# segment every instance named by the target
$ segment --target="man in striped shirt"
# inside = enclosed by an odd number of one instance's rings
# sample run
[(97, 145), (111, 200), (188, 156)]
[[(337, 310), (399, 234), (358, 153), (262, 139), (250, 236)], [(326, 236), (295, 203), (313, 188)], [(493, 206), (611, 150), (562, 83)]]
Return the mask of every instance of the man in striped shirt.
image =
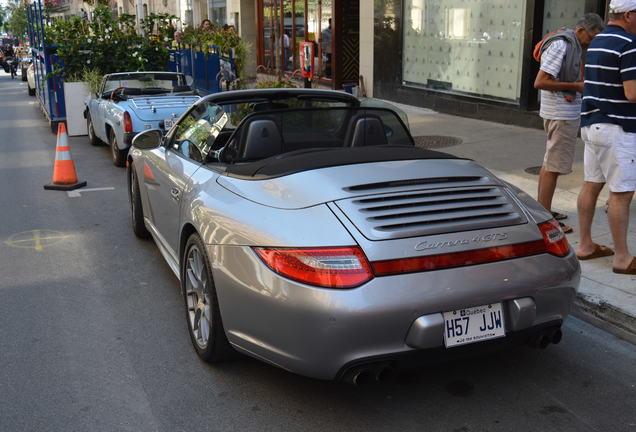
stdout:
[[(581, 65), (583, 52), (596, 34), (604, 29), (603, 19), (595, 13), (587, 13), (577, 24), (574, 30), (562, 29), (546, 36), (536, 50), (534, 58), (540, 59), (541, 65), (535, 80), (534, 87), (541, 90), (540, 116), (544, 119), (544, 128), (547, 134), (546, 150), (539, 177), (538, 192), (538, 200), (557, 220), (566, 219), (566, 215), (552, 211), (552, 201), (559, 175), (571, 173), (580, 121), (581, 94), (583, 90), (582, 71)], [(572, 228), (560, 222), (559, 223), (565, 233), (572, 232)]]
[[(613, 272), (623, 274), (636, 274), (636, 260), (628, 251), (627, 238), (630, 206), (636, 187), (636, 0), (611, 0), (608, 27), (592, 41), (587, 53), (581, 119), (581, 135), (585, 143), (584, 163), (585, 181), (578, 198), (578, 208), (580, 227), (580, 244), (576, 252), (580, 260), (613, 255)], [(610, 195), (608, 211), (608, 219), (616, 251), (592, 242), (591, 227), (599, 194), (606, 182), (608, 184)]]

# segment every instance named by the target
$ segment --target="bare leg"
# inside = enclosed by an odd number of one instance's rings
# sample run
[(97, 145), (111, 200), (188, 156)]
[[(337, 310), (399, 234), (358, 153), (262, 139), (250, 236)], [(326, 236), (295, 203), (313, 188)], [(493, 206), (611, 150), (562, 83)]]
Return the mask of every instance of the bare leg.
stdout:
[(626, 269), (632, 261), (633, 257), (629, 252), (627, 242), (627, 236), (629, 221), (630, 205), (634, 194), (633, 190), (632, 192), (622, 192), (618, 193), (610, 192), (610, 196), (608, 212), (608, 220), (614, 242), (615, 252), (613, 263), (613, 267), (617, 269)]
[(580, 242), (579, 247), (576, 252), (577, 256), (584, 256), (590, 254), (595, 251), (596, 245), (592, 239), (591, 227), (599, 194), (606, 183), (600, 183), (584, 182), (583, 186), (579, 194), (577, 202), (580, 232)]
[(537, 201), (544, 206), (547, 210), (552, 211), (552, 201), (553, 197), (556, 187), (558, 178), (560, 174), (556, 172), (547, 171), (544, 166), (543, 168), (542, 166), (539, 177), (538, 190), (538, 197)]

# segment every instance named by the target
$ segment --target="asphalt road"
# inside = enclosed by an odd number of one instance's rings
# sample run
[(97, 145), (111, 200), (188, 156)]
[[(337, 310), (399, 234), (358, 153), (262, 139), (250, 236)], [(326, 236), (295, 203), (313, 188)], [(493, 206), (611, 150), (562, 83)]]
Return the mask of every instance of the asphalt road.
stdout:
[(44, 190), (42, 186), (50, 181), (56, 139), (25, 85), (0, 71), (0, 351), (0, 431), (418, 431), (636, 431), (636, 347), (572, 317), (565, 323), (563, 343), (543, 351), (524, 348), (401, 374), (392, 381), (361, 388), (299, 377), (246, 357), (214, 368), (199, 361), (189, 342), (178, 284), (152, 242), (136, 240), (131, 231), (124, 170), (111, 165), (107, 147), (90, 147), (85, 136), (69, 139), (79, 179), (89, 182), (79, 197), (70, 197), (64, 192)]

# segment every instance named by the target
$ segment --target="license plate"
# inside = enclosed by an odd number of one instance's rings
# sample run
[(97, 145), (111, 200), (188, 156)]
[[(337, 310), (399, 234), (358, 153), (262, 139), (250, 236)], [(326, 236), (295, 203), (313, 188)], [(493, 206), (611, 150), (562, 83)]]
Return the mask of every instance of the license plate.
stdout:
[(164, 122), (164, 130), (166, 130), (166, 131), (170, 129), (174, 123), (173, 119), (165, 119)]
[(505, 326), (501, 303), (495, 303), (486, 305), (451, 311), (443, 312), (444, 322), (444, 339), (446, 348), (503, 337), (505, 337)]

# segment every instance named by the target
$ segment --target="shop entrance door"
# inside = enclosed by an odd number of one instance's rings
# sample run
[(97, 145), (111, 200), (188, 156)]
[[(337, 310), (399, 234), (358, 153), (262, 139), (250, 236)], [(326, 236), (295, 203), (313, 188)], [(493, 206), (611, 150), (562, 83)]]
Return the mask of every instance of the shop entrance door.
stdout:
[(259, 0), (259, 48), (258, 57), (262, 70), (275, 74), (293, 74), (299, 67), (299, 42), (314, 42), (315, 79), (335, 89), (341, 89), (343, 83), (357, 83), (359, 71), (359, 16), (360, 0)]

